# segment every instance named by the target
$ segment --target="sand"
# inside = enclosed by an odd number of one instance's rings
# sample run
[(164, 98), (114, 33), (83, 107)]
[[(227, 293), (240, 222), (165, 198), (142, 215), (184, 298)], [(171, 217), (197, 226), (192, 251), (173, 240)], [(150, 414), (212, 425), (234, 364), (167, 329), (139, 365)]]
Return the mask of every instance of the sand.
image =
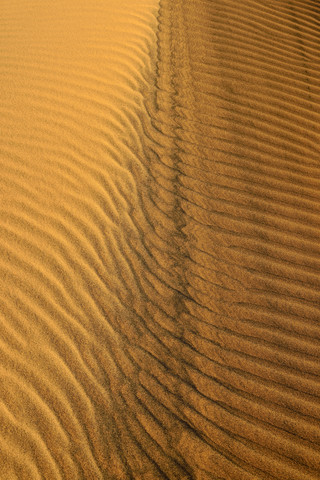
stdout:
[(0, 10), (1, 51), (0, 182), (0, 480), (161, 480), (320, 480), (320, 158), (319, 151), (320, 129), (320, 6), (316, 0), (103, 0), (2, 0)]

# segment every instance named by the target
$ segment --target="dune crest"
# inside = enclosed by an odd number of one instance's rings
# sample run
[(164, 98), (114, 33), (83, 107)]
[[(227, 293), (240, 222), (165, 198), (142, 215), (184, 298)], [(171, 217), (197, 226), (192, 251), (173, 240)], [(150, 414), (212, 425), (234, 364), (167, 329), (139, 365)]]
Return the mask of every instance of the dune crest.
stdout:
[[(156, 149), (158, 155), (151, 167), (155, 179), (151, 187), (158, 209), (157, 236), (167, 240), (155, 255), (164, 267), (164, 251), (173, 262), (161, 278), (166, 281), (156, 334), (161, 346), (150, 348), (150, 370), (144, 373), (142, 381), (148, 393), (143, 397), (154, 415), (160, 417), (174, 454), (167, 450), (186, 469), (185, 477), (168, 475), (173, 478), (240, 480), (259, 479), (320, 479), (319, 376), (320, 265), (319, 172), (319, 113), (319, 4), (313, 1), (197, 0), (171, 2), (162, 0), (160, 13), (157, 109), (152, 116), (155, 128), (162, 132), (164, 139)], [(148, 396), (160, 391), (153, 405)]]
[(0, 248), (0, 366), (2, 382), (0, 392), (0, 479), (221, 480), (316, 480), (320, 478), (319, 377), (320, 356), (319, 169), (319, 29), (320, 7), (314, 0), (125, 0), (98, 2), (67, 0), (41, 1), (3, 0), (0, 21), (2, 38), (0, 87), (4, 97), (1, 105)]

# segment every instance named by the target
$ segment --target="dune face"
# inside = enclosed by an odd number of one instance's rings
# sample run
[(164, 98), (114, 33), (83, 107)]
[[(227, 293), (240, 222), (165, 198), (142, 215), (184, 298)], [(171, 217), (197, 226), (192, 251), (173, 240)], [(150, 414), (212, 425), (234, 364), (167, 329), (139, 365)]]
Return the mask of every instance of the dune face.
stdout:
[(142, 264), (138, 259), (143, 224), (139, 182), (145, 178), (144, 153), (146, 112), (144, 101), (149, 91), (156, 50), (156, 17), (158, 6), (156, 1), (123, 0), (98, 2), (73, 0), (36, 1), (2, 0), (0, 10), (1, 42), (1, 112), (0, 297), (1, 309), (0, 478), (5, 480), (129, 478), (129, 472), (143, 469), (138, 460), (125, 460), (129, 454), (127, 417), (131, 416), (121, 392), (133, 374), (133, 366), (126, 354), (128, 339), (136, 343), (135, 306), (140, 296), (138, 275)]
[(169, 478), (222, 479), (320, 479), (319, 430), (319, 333), (319, 284), (319, 194), (319, 119), (319, 3), (310, 1), (202, 1), (161, 2), (160, 17), (157, 112), (152, 118), (165, 139), (151, 168), (155, 180), (151, 188), (158, 210), (157, 233), (162, 242), (161, 254), (153, 250), (155, 258), (159, 259), (163, 297), (158, 325), (151, 325), (159, 344), (149, 348), (148, 362), (140, 355), (141, 382), (148, 392), (141, 395), (146, 405), (164, 427), (171, 449), (166, 450), (177, 463), (184, 461), (185, 477), (171, 474)]
[(272, 480), (311, 480), (320, 479), (320, 326), (320, 295), (319, 71), (320, 4), (311, 0), (162, 0), (50, 1), (2, 0), (0, 13), (1, 51), (0, 300), (1, 325), (0, 346), (0, 480), (68, 479)]

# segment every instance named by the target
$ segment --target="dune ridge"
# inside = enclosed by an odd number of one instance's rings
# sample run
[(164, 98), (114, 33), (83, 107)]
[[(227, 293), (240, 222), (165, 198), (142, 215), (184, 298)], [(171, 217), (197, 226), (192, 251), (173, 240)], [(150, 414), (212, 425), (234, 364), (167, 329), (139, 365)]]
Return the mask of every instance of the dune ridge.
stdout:
[(252, 0), (121, 0), (90, 4), (86, 1), (4, 1), (0, 17), (2, 41), (0, 87), (3, 94), (1, 109), (0, 244), (1, 382), (0, 397), (0, 479), (26, 479), (315, 480), (320, 478), (319, 297), (320, 274), (319, 249), (319, 5), (313, 0)]
[(151, 188), (158, 212), (157, 234), (166, 240), (175, 261), (166, 278), (169, 291), (179, 284), (169, 303), (176, 306), (169, 323), (163, 319), (158, 336), (170, 352), (169, 356), (151, 351), (152, 367), (142, 378), (149, 395), (159, 389), (157, 409), (167, 411), (165, 427), (176, 455), (185, 462), (186, 478), (207, 479), (320, 479), (319, 448), (319, 250), (319, 7), (316, 2), (231, 0), (173, 2), (162, 0), (160, 14), (157, 107), (151, 116), (155, 127), (165, 138), (151, 167), (154, 179)]

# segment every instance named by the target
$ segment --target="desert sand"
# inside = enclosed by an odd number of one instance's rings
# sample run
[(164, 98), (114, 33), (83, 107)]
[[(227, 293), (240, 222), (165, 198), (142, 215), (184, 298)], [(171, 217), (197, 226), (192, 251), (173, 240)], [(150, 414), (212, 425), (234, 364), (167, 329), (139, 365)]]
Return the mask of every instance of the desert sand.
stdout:
[(320, 93), (320, 4), (315, 0), (2, 0), (0, 10), (1, 54), (0, 185), (0, 480), (320, 480)]

